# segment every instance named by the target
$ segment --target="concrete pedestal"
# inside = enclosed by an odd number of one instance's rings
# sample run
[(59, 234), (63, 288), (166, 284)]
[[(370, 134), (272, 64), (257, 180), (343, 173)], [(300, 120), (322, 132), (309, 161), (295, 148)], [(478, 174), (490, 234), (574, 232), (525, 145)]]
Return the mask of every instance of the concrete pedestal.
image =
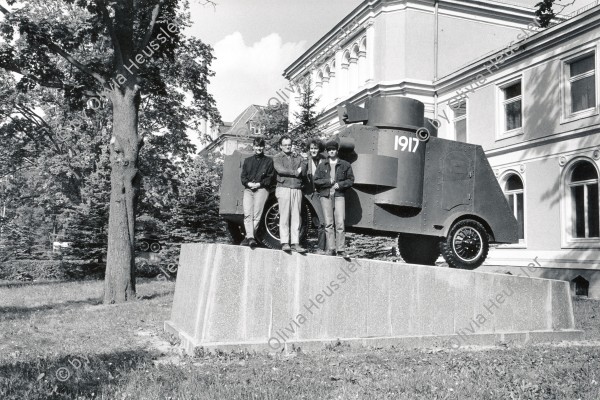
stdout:
[(462, 270), (358, 259), (350, 261), (329, 256), (289, 254), (280, 251), (216, 244), (187, 244), (182, 246), (171, 319), (165, 323), (165, 329), (179, 336), (187, 352), (191, 353), (198, 347), (209, 349), (241, 349), (277, 351), (287, 347), (317, 348), (338, 340), (352, 344), (381, 346), (398, 345), (409, 347), (483, 345), (503, 341), (525, 343), (579, 339), (582, 332), (575, 329), (569, 284), (565, 282)]

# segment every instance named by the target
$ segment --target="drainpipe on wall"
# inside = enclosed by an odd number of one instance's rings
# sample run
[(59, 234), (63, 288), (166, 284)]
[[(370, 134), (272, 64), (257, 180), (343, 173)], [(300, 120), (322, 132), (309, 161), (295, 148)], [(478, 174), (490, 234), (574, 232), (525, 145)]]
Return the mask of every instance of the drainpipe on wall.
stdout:
[[(434, 72), (433, 83), (438, 79), (438, 10), (439, 0), (434, 0)], [(434, 118), (437, 119), (438, 113), (438, 105), (437, 98), (438, 100), (437, 90), (434, 93)]]

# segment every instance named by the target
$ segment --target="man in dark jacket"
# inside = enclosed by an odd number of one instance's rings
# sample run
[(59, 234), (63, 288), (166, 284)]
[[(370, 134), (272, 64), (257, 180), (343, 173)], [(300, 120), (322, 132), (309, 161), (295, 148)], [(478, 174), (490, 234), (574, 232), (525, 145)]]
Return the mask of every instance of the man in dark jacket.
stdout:
[(246, 246), (255, 247), (257, 243), (254, 237), (255, 232), (259, 224), (267, 198), (269, 194), (268, 189), (271, 187), (275, 172), (272, 159), (264, 155), (265, 140), (261, 138), (255, 138), (253, 142), (254, 155), (244, 160), (241, 176), (241, 181), (245, 188), (243, 198), (244, 220), (244, 224), (246, 235), (241, 244)]
[[(345, 191), (353, 185), (354, 181), (354, 177), (351, 165), (347, 162), (338, 158), (339, 143), (331, 141), (325, 145), (328, 155), (328, 159), (318, 165), (315, 173), (314, 180), (315, 185), (318, 190), (325, 220), (325, 226), (328, 249), (331, 255), (335, 255), (337, 250), (337, 255), (345, 256)], [(334, 229), (334, 219), (335, 221), (335, 232)]]
[[(302, 185), (301, 177), (302, 169), (302, 156), (292, 152), (292, 139), (288, 136), (283, 136), (280, 140), (280, 144), (282, 152), (274, 156), (273, 160), (275, 169), (277, 173), (277, 179), (276, 196), (278, 200), (280, 219), (280, 241), (283, 251), (289, 251), (293, 250), (299, 253), (304, 253), (307, 251), (299, 245), (300, 228), (300, 218), (302, 198), (303, 197), (301, 189)], [(292, 246), (290, 248), (290, 238)]]

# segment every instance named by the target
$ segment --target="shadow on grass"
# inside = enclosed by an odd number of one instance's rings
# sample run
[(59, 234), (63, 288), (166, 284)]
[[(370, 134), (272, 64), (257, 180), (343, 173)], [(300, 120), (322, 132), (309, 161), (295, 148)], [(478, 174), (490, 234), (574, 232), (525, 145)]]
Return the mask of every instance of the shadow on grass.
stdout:
[[(31, 314), (36, 312), (51, 311), (61, 312), (67, 309), (71, 309), (88, 305), (96, 306), (104, 304), (102, 297), (96, 298), (89, 297), (84, 300), (72, 300), (64, 302), (51, 304), (47, 304), (31, 307), (0, 307), (0, 322), (11, 320), (25, 319), (29, 318)], [(168, 290), (145, 295), (139, 295), (138, 293), (137, 301), (146, 301), (170, 296), (173, 294), (173, 290)]]
[(126, 351), (106, 354), (92, 355), (81, 354), (54, 358), (41, 358), (25, 361), (3, 359), (0, 363), (0, 399), (7, 400), (28, 399), (32, 400), (45, 399), (60, 399), (91, 398), (98, 395), (104, 387), (117, 386), (128, 378), (130, 371), (140, 369), (153, 368), (152, 359), (155, 355), (147, 351)]
[(159, 292), (148, 295), (138, 295), (137, 299), (140, 300), (150, 300), (158, 298), (166, 297), (172, 295), (174, 292), (174, 290), (171, 290), (167, 291)]
[(98, 305), (102, 304), (102, 299), (96, 298), (89, 298), (84, 300), (73, 300), (60, 303), (39, 305), (34, 307), (0, 307), (0, 321), (12, 320), (29, 318), (30, 315), (35, 312), (48, 311), (62, 311), (65, 309), (88, 305)]
[(28, 286), (56, 285), (63, 284), (87, 282), (93, 282), (102, 281), (102, 277), (97, 279), (89, 279), (81, 281), (75, 280), (62, 280), (40, 281), (12, 281), (0, 282), (0, 288), (16, 288)]

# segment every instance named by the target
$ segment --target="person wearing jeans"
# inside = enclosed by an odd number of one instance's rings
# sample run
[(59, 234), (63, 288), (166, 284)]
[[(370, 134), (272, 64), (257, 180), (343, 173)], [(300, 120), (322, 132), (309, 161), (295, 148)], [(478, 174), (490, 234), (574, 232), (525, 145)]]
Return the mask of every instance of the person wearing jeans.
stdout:
[(319, 198), (318, 192), (314, 183), (314, 176), (317, 166), (325, 159), (321, 153), (324, 151), (324, 146), (321, 140), (313, 138), (308, 143), (308, 148), (309, 152), (303, 163), (303, 175), (305, 179), (304, 191), (306, 196), (311, 199), (311, 203), (314, 204), (315, 212), (319, 220), (318, 235), (317, 254), (324, 254), (327, 247), (326, 242), (325, 221)]
[(304, 253), (307, 251), (299, 245), (301, 211), (301, 207), (303, 195), (301, 190), (302, 184), (301, 178), (302, 170), (302, 157), (292, 151), (292, 141), (290, 137), (286, 135), (281, 137), (280, 141), (280, 145), (282, 152), (274, 156), (273, 161), (277, 176), (276, 196), (278, 200), (280, 219), (280, 241), (283, 251), (289, 251), (293, 250), (299, 253)]
[(347, 162), (338, 158), (339, 143), (330, 140), (325, 146), (327, 151), (328, 159), (318, 165), (314, 177), (315, 186), (317, 187), (324, 216), (327, 246), (328, 250), (331, 255), (336, 255), (345, 256), (345, 192), (354, 184), (354, 177), (351, 165)]
[(246, 235), (241, 244), (246, 246), (255, 247), (257, 243), (254, 236), (262, 215), (265, 204), (269, 195), (268, 188), (271, 187), (273, 179), (275, 173), (272, 159), (264, 155), (265, 140), (261, 138), (255, 138), (253, 142), (254, 155), (245, 159), (242, 167), (241, 182), (245, 188), (243, 198), (244, 224)]

